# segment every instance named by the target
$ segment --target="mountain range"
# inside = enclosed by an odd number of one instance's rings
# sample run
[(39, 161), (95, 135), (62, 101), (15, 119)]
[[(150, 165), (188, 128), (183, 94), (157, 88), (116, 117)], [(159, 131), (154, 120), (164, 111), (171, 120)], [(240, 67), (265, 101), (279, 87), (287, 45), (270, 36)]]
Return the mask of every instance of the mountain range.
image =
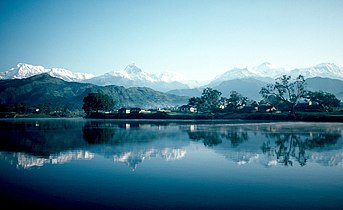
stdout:
[(250, 69), (246, 68), (234, 68), (223, 73), (223, 74), (216, 76), (213, 80), (209, 81), (205, 84), (192, 80), (187, 80), (180, 74), (173, 72), (165, 72), (158, 75), (146, 72), (139, 68), (134, 63), (130, 64), (123, 70), (110, 72), (97, 76), (87, 73), (77, 73), (61, 68), (45, 68), (42, 66), (35, 66), (30, 64), (20, 63), (8, 70), (0, 72), (0, 79), (21, 79), (43, 73), (48, 73), (50, 76), (62, 79), (68, 81), (90, 83), (102, 86), (111, 85), (123, 86), (127, 88), (132, 87), (148, 87), (165, 92), (177, 89), (188, 89), (194, 87), (198, 88), (204, 86), (214, 87), (225, 81), (240, 79), (253, 78), (260, 81), (269, 83), (274, 81), (278, 77), (284, 74), (290, 75), (294, 78), (301, 74), (307, 79), (308, 78), (318, 77), (343, 80), (343, 69), (332, 63), (323, 63), (307, 68), (296, 68), (292, 70), (287, 70), (281, 67), (277, 67), (267, 62)]
[(159, 75), (144, 72), (138, 67), (134, 64), (130, 64), (122, 71), (115, 71), (102, 75), (88, 79), (84, 80), (83, 82), (91, 83), (102, 86), (109, 85), (118, 85), (126, 87), (148, 87), (157, 90), (163, 91), (163, 92), (174, 89), (178, 89), (189, 88), (189, 86), (177, 80), (182, 80), (182, 76), (172, 72), (166, 72)]
[(46, 73), (53, 77), (59, 78), (65, 81), (69, 81), (78, 82), (92, 78), (94, 75), (86, 73), (75, 73), (69, 70), (68, 70), (61, 68), (45, 68), (42, 66), (35, 66), (30, 64), (20, 63), (14, 67), (6, 71), (0, 72), (0, 79), (22, 79), (37, 75), (44, 73)]
[(308, 89), (315, 91), (321, 90), (335, 94), (337, 98), (343, 99), (343, 69), (332, 63), (323, 63), (307, 68), (298, 68), (288, 71), (283, 68), (276, 67), (269, 63), (264, 63), (251, 69), (245, 68), (235, 68), (225, 72), (221, 75), (217, 76), (206, 84), (201, 84), (194, 81), (187, 81), (180, 75), (170, 72), (163, 73), (158, 75), (145, 72), (134, 64), (128, 65), (124, 70), (111, 72), (98, 76), (86, 73), (77, 73), (61, 68), (46, 68), (29, 64), (19, 63), (13, 68), (6, 71), (0, 72), (0, 103), (14, 103), (23, 102), (40, 103), (48, 101), (53, 102), (66, 100), (65, 103), (76, 103), (76, 107), (81, 107), (82, 99), (89, 91), (101, 91), (110, 94), (113, 98), (117, 99), (117, 106), (136, 106), (149, 108), (154, 107), (165, 107), (179, 105), (186, 103), (189, 97), (200, 96), (204, 88), (209, 87), (219, 90), (224, 97), (228, 97), (231, 91), (236, 91), (249, 98), (255, 100), (261, 99), (259, 91), (262, 87), (269, 83), (274, 83), (276, 78), (284, 74), (290, 75), (293, 79), (300, 74), (304, 76), (306, 80)]

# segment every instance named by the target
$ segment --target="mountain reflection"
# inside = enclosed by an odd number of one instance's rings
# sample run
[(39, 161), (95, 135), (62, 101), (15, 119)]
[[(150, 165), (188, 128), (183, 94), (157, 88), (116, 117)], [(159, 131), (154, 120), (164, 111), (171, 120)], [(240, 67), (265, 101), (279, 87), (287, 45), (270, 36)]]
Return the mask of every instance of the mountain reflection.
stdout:
[(40, 167), (47, 164), (60, 164), (82, 159), (89, 160), (93, 159), (95, 155), (99, 155), (119, 163), (124, 163), (132, 169), (136, 169), (139, 164), (146, 160), (153, 158), (160, 157), (168, 161), (181, 159), (185, 156), (186, 150), (182, 148), (189, 143), (183, 140), (171, 141), (169, 140), (184, 134), (176, 132), (179, 128), (176, 126), (169, 127), (163, 124), (152, 124), (126, 123), (106, 121), (89, 121), (81, 120), (77, 121), (69, 120), (21, 120), (17, 121), (0, 121), (0, 134), (2, 138), (0, 142), (0, 159), (5, 160), (19, 168), (26, 169), (36, 167)]
[(87, 122), (83, 128), (83, 136), (86, 141), (91, 144), (98, 144), (102, 148), (97, 150), (96, 154), (101, 154), (105, 157), (112, 159), (116, 162), (125, 164), (133, 170), (135, 170), (139, 164), (146, 160), (153, 158), (160, 157), (168, 161), (182, 159), (186, 154), (186, 149), (180, 148), (188, 143), (184, 141), (169, 141), (178, 136), (178, 128), (174, 126), (167, 126), (163, 124), (140, 124), (135, 122), (131, 123), (126, 123), (106, 124), (98, 121), (92, 122)]
[(342, 124), (308, 123), (243, 123), (239, 124), (193, 123), (179, 123), (121, 122), (101, 120), (86, 120), (82, 119), (76, 120), (69, 119), (43, 120), (21, 119), (23, 120), (0, 120), (0, 159), (24, 169), (42, 166), (48, 164), (60, 164), (69, 162), (73, 160), (91, 160), (99, 156), (103, 157), (117, 163), (123, 163), (134, 171), (143, 162), (150, 159), (161, 159), (165, 161), (181, 160), (190, 152), (199, 152), (191, 146), (201, 146), (240, 165), (250, 164), (260, 164), (267, 167), (278, 165), (285, 166), (293, 166), (297, 164), (304, 166), (311, 162), (329, 166), (343, 165), (343, 149), (342, 134), (343, 128)]

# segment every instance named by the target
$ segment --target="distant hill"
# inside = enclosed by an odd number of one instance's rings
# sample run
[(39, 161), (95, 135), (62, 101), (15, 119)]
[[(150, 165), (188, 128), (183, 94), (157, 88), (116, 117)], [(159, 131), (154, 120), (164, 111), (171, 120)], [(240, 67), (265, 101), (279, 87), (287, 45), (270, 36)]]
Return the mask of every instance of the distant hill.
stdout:
[(332, 94), (336, 95), (337, 98), (343, 99), (342, 95), (343, 91), (343, 82), (342, 80), (326, 78), (316, 77), (314, 78), (312, 78), (306, 79), (307, 87), (307, 89), (314, 91), (318, 91), (320, 90), (326, 92), (332, 93)]
[(194, 97), (198, 97), (202, 95), (202, 93), (203, 89), (201, 88), (193, 88), (189, 89), (177, 89), (169, 91), (166, 93), (173, 94), (181, 96)]
[(209, 84), (208, 86), (202, 86), (201, 88), (185, 89), (179, 89), (170, 91), (167, 93), (170, 93), (181, 96), (194, 97), (198, 97), (202, 95), (202, 92), (205, 88), (210, 87), (214, 89), (219, 90), (222, 94), (223, 97), (229, 97), (231, 91), (236, 91), (244, 96), (254, 100), (260, 100), (261, 97), (259, 93), (260, 89), (267, 84), (266, 82), (258, 80), (259, 79), (249, 78), (243, 78), (239, 79), (234, 79), (223, 81), (222, 82)]
[(166, 107), (184, 104), (188, 101), (188, 97), (176, 96), (177, 95), (163, 93), (152, 89), (143, 87), (135, 88), (125, 88), (121, 86), (117, 86), (113, 85), (109, 86), (99, 86), (87, 83), (69, 82), (64, 81), (64, 80), (52, 77), (48, 74), (45, 73), (24, 79), (0, 80), (0, 103), (5, 104), (15, 104), (19, 103), (36, 104), (50, 103), (69, 104), (81, 110), (83, 99), (89, 92), (99, 92), (110, 95), (114, 99), (116, 108), (125, 107), (157, 108), (162, 107)]
[[(220, 84), (213, 83), (207, 86), (202, 86), (201, 88), (185, 89), (181, 89), (173, 90), (168, 92), (176, 95), (192, 97), (197, 97), (201, 96), (203, 89), (207, 87), (210, 87), (220, 91), (224, 97), (229, 97), (231, 91), (236, 91), (244, 96), (257, 101), (261, 99), (261, 95), (259, 93), (262, 87), (266, 86), (268, 84), (274, 84), (275, 80), (267, 82), (255, 78), (249, 77), (248, 78), (234, 79), (224, 81), (219, 83)], [(343, 81), (338, 79), (325, 78), (319, 77), (310, 78), (306, 79), (306, 85), (307, 90), (316, 91), (321, 91), (328, 92), (333, 94), (339, 99), (343, 100)]]
[(229, 97), (231, 91), (236, 91), (244, 96), (249, 97), (247, 98), (259, 101), (261, 99), (261, 95), (259, 93), (262, 87), (266, 85), (268, 83), (252, 78), (244, 78), (240, 79), (236, 79), (225, 81), (216, 86), (212, 87), (222, 92), (222, 96), (227, 97)]

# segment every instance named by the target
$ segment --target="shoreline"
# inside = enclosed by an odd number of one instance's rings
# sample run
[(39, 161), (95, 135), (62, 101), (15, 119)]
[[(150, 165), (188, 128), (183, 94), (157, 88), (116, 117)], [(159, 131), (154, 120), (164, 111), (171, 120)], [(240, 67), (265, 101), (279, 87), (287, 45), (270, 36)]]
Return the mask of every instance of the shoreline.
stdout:
[(88, 115), (84, 116), (76, 116), (64, 117), (45, 115), (38, 115), (33, 114), (25, 115), (14, 115), (8, 116), (0, 115), (0, 119), (30, 119), (28, 118), (37, 119), (63, 119), (61, 118), (70, 119), (74, 118), (93, 119), (107, 119), (128, 121), (143, 120), (161, 121), (188, 122), (200, 122), (221, 121), (232, 122), (236, 121), (265, 122), (277, 122), (281, 121), (290, 122), (296, 122), (300, 121), (307, 122), (336, 122), (343, 123), (343, 112), (329, 112), (331, 113), (323, 112), (306, 112), (296, 113), (295, 115), (291, 115), (287, 113), (260, 113), (256, 112), (252, 113), (176, 113), (178, 112), (172, 113), (159, 112), (155, 113), (145, 113), (123, 114), (118, 114), (92, 113)]
[(291, 115), (287, 113), (218, 113), (212, 114), (208, 113), (196, 114), (171, 114), (165, 113), (143, 114), (113, 114), (93, 113), (83, 118), (88, 119), (109, 119), (132, 120), (164, 120), (187, 121), (207, 121), (216, 120), (232, 121), (237, 120), (252, 121), (262, 121), (267, 122), (286, 121), (295, 122), (299, 121), (312, 122), (338, 122), (343, 123), (343, 113), (296, 113), (295, 115)]

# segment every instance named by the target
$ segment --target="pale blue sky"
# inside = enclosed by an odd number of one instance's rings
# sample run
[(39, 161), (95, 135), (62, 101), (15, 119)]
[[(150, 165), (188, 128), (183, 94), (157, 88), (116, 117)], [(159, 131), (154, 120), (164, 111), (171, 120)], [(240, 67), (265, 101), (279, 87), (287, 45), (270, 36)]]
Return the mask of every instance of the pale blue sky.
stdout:
[(144, 71), (155, 73), (170, 71), (182, 73), (190, 79), (209, 79), (235, 67), (249, 67), (256, 66), (266, 61), (288, 69), (311, 66), (324, 62), (328, 62), (343, 66), (343, 0), (321, 0), (253, 1), (179, 0), (134, 0), (112, 1), (98, 0), (38, 0), (8, 1), (0, 0), (0, 71), (7, 70), (20, 62), (47, 67), (61, 67), (77, 72), (86, 72), (98, 75), (115, 70), (121, 70), (133, 62)]

